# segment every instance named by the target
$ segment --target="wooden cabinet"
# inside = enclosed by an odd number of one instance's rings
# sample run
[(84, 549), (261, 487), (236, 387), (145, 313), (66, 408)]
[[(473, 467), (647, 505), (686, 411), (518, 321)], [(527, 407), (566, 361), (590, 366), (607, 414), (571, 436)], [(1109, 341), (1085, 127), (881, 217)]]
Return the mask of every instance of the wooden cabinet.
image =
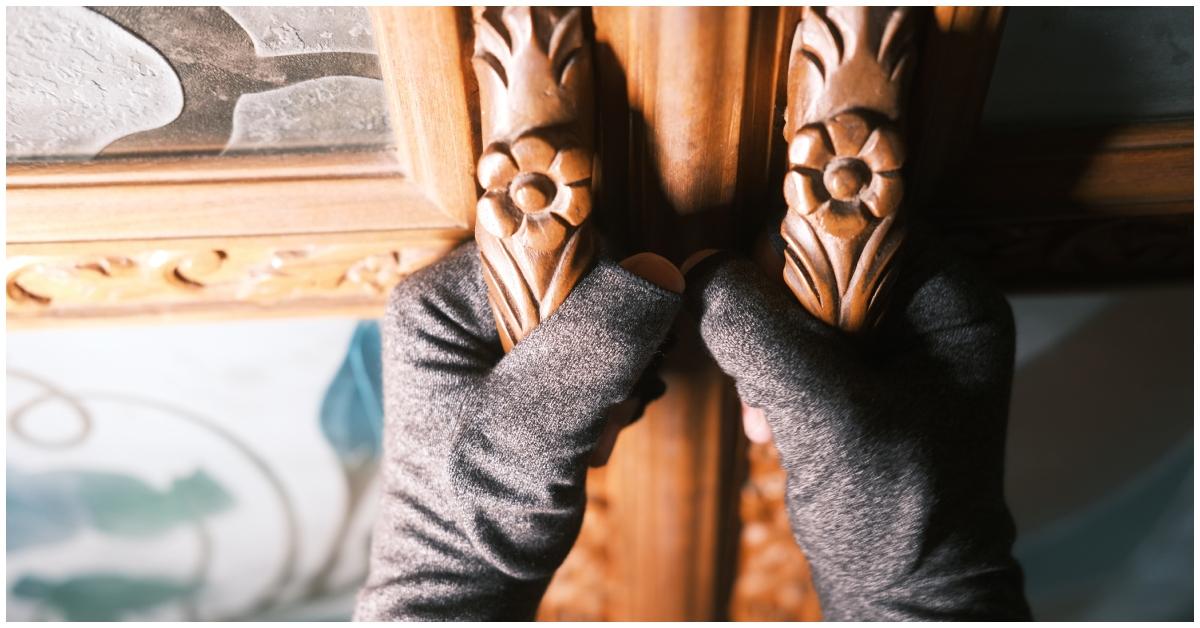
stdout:
[[(11, 328), (136, 320), (344, 314), (378, 317), (386, 294), (399, 279), (473, 236), (479, 193), (476, 169), (489, 129), (480, 116), (480, 88), (473, 70), (474, 32), (469, 8), (371, 8), (374, 42), (395, 141), (361, 150), (238, 154), (150, 153), (77, 162), (10, 161), (7, 167), (7, 318)], [(894, 103), (908, 113), (890, 117), (907, 139), (904, 210), (914, 223), (943, 232), (1011, 288), (1066, 287), (1088, 283), (1191, 277), (1192, 121), (1160, 120), (1101, 125), (980, 128), (980, 119), (1006, 17), (1000, 7), (937, 7), (912, 11), (911, 89)], [(593, 220), (615, 256), (649, 249), (677, 262), (707, 247), (754, 248), (762, 233), (775, 232), (786, 208), (788, 63), (809, 51), (792, 49), (802, 7), (646, 8), (597, 7), (581, 13), (592, 55), (594, 123)], [(623, 434), (609, 465), (589, 476), (589, 507), (581, 539), (544, 599), (541, 618), (582, 620), (815, 619), (820, 613), (800, 551), (793, 544), (782, 505), (783, 478), (770, 448), (748, 446), (740, 432), (739, 403), (730, 382), (705, 355), (686, 317), (663, 370), (669, 392)]]

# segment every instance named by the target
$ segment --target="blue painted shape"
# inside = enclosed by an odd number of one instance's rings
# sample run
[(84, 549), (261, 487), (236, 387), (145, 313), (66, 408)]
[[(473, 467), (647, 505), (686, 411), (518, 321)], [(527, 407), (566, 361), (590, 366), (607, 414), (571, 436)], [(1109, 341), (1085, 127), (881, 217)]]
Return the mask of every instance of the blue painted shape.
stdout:
[(175, 481), (166, 492), (162, 492), (131, 476), (112, 473), (81, 473), (81, 496), (91, 515), (91, 524), (101, 531), (120, 536), (144, 537), (160, 535), (177, 526), (225, 511), (233, 505), (233, 499), (203, 469)]
[(25, 474), (21, 470), (8, 466), (6, 481), (6, 547), (9, 552), (35, 546), (58, 543), (67, 540), (87, 524), (88, 517), (83, 505), (77, 496), (77, 485), (69, 478), (54, 474)]
[(160, 491), (135, 477), (118, 473), (83, 470), (68, 470), (29, 474), (10, 467), (7, 480), (7, 549), (13, 550), (65, 541), (87, 526), (112, 535), (137, 538), (158, 536), (175, 527), (228, 510), (234, 503), (233, 499), (206, 471), (200, 470), (174, 481), (166, 491)]
[(94, 573), (74, 576), (60, 581), (53, 581), (34, 575), (23, 575), (13, 586), (11, 591), (14, 596), (34, 601), (54, 610), (66, 621), (118, 621), (128, 612), (148, 610), (166, 603), (180, 600), (196, 591), (198, 584), (161, 577), (139, 577), (106, 573)]
[(376, 322), (365, 321), (358, 324), (353, 334), (346, 357), (326, 391), (320, 410), (320, 425), (323, 434), (336, 453), (343, 467), (352, 471), (374, 466), (382, 452), (382, 379), (380, 330)]

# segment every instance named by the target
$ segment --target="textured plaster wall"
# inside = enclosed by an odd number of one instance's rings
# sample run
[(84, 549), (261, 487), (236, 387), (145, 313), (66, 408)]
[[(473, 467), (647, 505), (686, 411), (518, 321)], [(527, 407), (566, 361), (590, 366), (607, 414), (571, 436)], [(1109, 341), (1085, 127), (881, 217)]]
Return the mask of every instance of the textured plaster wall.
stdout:
[(393, 143), (368, 15), (364, 7), (74, 7), (52, 8), (25, 7), (7, 9), (7, 160), (77, 159), (172, 153), (230, 153), (256, 151), (302, 151), (381, 148)]
[(266, 92), (242, 95), (233, 113), (233, 127), (227, 150), (275, 150), (298, 149), (314, 145), (369, 145), (387, 137), (389, 130), (383, 83), (379, 80), (359, 77), (331, 76), (311, 80)]
[(376, 53), (367, 12), (364, 7), (235, 7), (221, 7), (232, 16), (252, 37), (257, 54), (261, 56), (318, 52), (353, 52)]
[(6, 98), (6, 148), (9, 158), (93, 155), (110, 142), (130, 133), (162, 126), (175, 118), (183, 108), (184, 93), (171, 66), (153, 48), (98, 14), (82, 7), (11, 7), (6, 9)]

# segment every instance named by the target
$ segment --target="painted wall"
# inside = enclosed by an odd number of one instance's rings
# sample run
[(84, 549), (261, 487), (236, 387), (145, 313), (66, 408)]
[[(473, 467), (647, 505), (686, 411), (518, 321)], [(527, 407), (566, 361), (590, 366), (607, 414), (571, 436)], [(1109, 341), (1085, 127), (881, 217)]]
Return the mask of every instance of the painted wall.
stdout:
[(354, 590), (364, 575), (367, 535), (373, 510), (369, 493), (378, 458), (380, 415), (378, 333), (373, 323), (361, 326), (350, 320), (295, 320), (21, 332), (8, 334), (7, 565), (9, 619), (245, 619), (346, 617)]

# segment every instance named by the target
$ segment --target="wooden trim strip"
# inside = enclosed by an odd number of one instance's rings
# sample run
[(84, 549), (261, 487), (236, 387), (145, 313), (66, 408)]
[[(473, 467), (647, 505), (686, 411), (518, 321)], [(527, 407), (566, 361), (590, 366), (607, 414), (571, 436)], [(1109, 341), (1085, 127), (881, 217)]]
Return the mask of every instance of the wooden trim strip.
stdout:
[(1194, 217), (1189, 213), (1157, 216), (1090, 216), (1036, 221), (1017, 219), (946, 224), (941, 229), (950, 243), (967, 257), (975, 259), (1001, 286), (1012, 291), (1055, 291), (1143, 286), (1150, 282), (1177, 282), (1193, 280)]
[(13, 243), (290, 234), (403, 229), (462, 228), (460, 223), (425, 196), (424, 191), (410, 181), (393, 177), (378, 177), (163, 184), (20, 188), (7, 190), (7, 242)]
[(434, 203), (464, 227), (474, 224), (476, 194), (475, 161), (480, 149), (478, 119), (473, 92), (476, 88), (470, 75), (470, 17), (468, 9), (454, 7), (371, 7), (370, 12), (391, 114), (392, 125), (397, 134), (397, 142), (406, 152), (413, 176)]
[(395, 150), (368, 152), (290, 153), (196, 157), (167, 157), (95, 160), (82, 162), (17, 162), (6, 164), (6, 189), (107, 185), (131, 185), (167, 183), (256, 181), (282, 179), (319, 179), (356, 177), (401, 176), (405, 168)]
[(1152, 122), (1133, 125), (1084, 129), (984, 129), (977, 144), (947, 189), (947, 194), (934, 204), (933, 214), (958, 220), (985, 219), (996, 216), (1034, 220), (1095, 215), (1133, 215), (1193, 212), (1193, 185), (1194, 163), (1193, 130), (1191, 122)]
[(989, 125), (982, 128), (971, 152), (980, 156), (991, 153), (1013, 156), (1028, 154), (1088, 154), (1137, 149), (1159, 149), (1194, 146), (1194, 123), (1190, 120), (1152, 120), (1115, 125), (1104, 125), (1073, 128), (1014, 125)]

